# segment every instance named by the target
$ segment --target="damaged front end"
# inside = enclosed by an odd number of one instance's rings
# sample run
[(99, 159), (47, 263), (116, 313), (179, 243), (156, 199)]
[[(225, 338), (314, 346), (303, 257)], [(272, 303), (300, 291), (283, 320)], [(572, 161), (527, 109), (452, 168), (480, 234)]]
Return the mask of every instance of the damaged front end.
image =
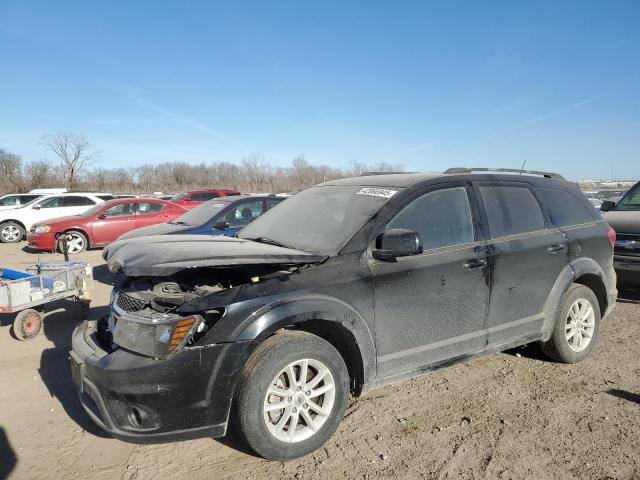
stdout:
[[(198, 345), (208, 332), (225, 314), (225, 304), (235, 298), (240, 288), (277, 278), (282, 280), (298, 267), (283, 269), (279, 266), (257, 266), (252, 265), (233, 268), (202, 268), (179, 272), (169, 277), (143, 277), (127, 278), (113, 290), (110, 314), (99, 323), (98, 335), (100, 343), (109, 349), (122, 348), (157, 359), (165, 358), (187, 347)], [(215, 308), (209, 308), (187, 315), (182, 313), (183, 307), (191, 307), (204, 299), (209, 303), (221, 292), (227, 295), (219, 295), (221, 305)]]
[(109, 268), (119, 272), (120, 278), (114, 287), (108, 315), (97, 322), (85, 322), (74, 331), (70, 356), (72, 375), (78, 387), (81, 402), (89, 415), (98, 425), (116, 437), (131, 441), (162, 441), (180, 438), (224, 435), (236, 380), (251, 350), (252, 341), (235, 339), (229, 332), (272, 296), (300, 286), (290, 279), (297, 271), (322, 262), (325, 257), (240, 239), (215, 240), (203, 244), (200, 238), (177, 240), (181, 236), (174, 236), (168, 245), (165, 238), (119, 246), (110, 252), (108, 262)]

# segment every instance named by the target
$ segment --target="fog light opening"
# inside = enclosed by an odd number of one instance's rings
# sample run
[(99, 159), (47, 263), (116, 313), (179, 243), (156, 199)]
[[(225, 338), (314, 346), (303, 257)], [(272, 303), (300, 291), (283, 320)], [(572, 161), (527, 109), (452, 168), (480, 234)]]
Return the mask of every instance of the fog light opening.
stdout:
[(143, 414), (140, 409), (139, 410), (136, 406), (130, 408), (130, 423), (135, 427), (142, 427), (143, 419)]

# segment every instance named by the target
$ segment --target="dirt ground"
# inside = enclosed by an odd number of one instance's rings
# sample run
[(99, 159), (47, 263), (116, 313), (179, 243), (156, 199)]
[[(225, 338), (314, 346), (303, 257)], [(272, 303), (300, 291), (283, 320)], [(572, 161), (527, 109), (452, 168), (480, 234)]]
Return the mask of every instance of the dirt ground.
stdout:
[[(305, 458), (287, 463), (267, 462), (252, 455), (233, 435), (223, 440), (205, 439), (158, 445), (132, 445), (110, 438), (91, 423), (78, 402), (66, 365), (71, 331), (79, 319), (80, 310), (67, 301), (49, 314), (39, 338), (21, 343), (10, 336), (11, 316), (0, 316), (0, 478), (30, 479), (51, 478), (73, 479), (232, 478), (242, 479), (283, 478), (376, 478), (621, 479), (640, 478), (640, 292), (625, 291), (614, 312), (603, 325), (599, 346), (588, 360), (578, 365), (561, 365), (545, 360), (534, 345), (443, 369), (406, 382), (378, 389), (352, 403), (340, 428), (326, 446)], [(94, 265), (96, 280), (90, 318), (100, 318), (108, 301), (111, 278), (101, 261), (99, 250), (78, 256)], [(38, 255), (22, 251), (24, 244), (0, 246), (0, 265), (22, 267), (34, 262)], [(42, 254), (43, 259), (61, 259), (60, 255)]]

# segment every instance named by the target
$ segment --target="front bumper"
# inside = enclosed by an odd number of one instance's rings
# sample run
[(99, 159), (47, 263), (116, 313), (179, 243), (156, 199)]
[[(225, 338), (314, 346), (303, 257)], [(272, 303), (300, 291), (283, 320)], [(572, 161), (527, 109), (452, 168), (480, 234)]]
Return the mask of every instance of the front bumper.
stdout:
[(28, 246), (34, 249), (46, 251), (54, 251), (57, 247), (56, 243), (57, 241), (55, 232), (51, 232), (40, 234), (36, 234), (30, 231), (27, 235)]
[(116, 438), (136, 443), (156, 443), (180, 439), (206, 437), (219, 437), (225, 435), (236, 381), (249, 353), (251, 342), (238, 342), (187, 348), (164, 360), (156, 360), (127, 351), (121, 348), (109, 353), (100, 347), (96, 338), (96, 321), (85, 321), (73, 331), (70, 357), (71, 374), (78, 389), (79, 398), (86, 412), (96, 424)]

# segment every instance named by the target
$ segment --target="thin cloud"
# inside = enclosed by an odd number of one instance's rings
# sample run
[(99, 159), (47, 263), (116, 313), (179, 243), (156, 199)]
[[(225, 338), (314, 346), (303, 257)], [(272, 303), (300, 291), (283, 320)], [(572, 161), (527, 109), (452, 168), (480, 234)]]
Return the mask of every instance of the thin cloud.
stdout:
[(202, 124), (180, 114), (171, 111), (148, 101), (143, 98), (140, 91), (128, 85), (110, 80), (104, 80), (103, 83), (108, 89), (131, 101), (141, 107), (194, 129), (216, 138), (224, 141), (238, 148), (243, 148), (237, 141), (217, 131), (211, 129)]
[(533, 118), (509, 128), (486, 137), (480, 140), (467, 144), (461, 148), (465, 149), (481, 144), (519, 130), (528, 126), (565, 112), (576, 109), (596, 101), (611, 94), (611, 92), (604, 92), (606, 93), (591, 97), (568, 106), (561, 108)]

